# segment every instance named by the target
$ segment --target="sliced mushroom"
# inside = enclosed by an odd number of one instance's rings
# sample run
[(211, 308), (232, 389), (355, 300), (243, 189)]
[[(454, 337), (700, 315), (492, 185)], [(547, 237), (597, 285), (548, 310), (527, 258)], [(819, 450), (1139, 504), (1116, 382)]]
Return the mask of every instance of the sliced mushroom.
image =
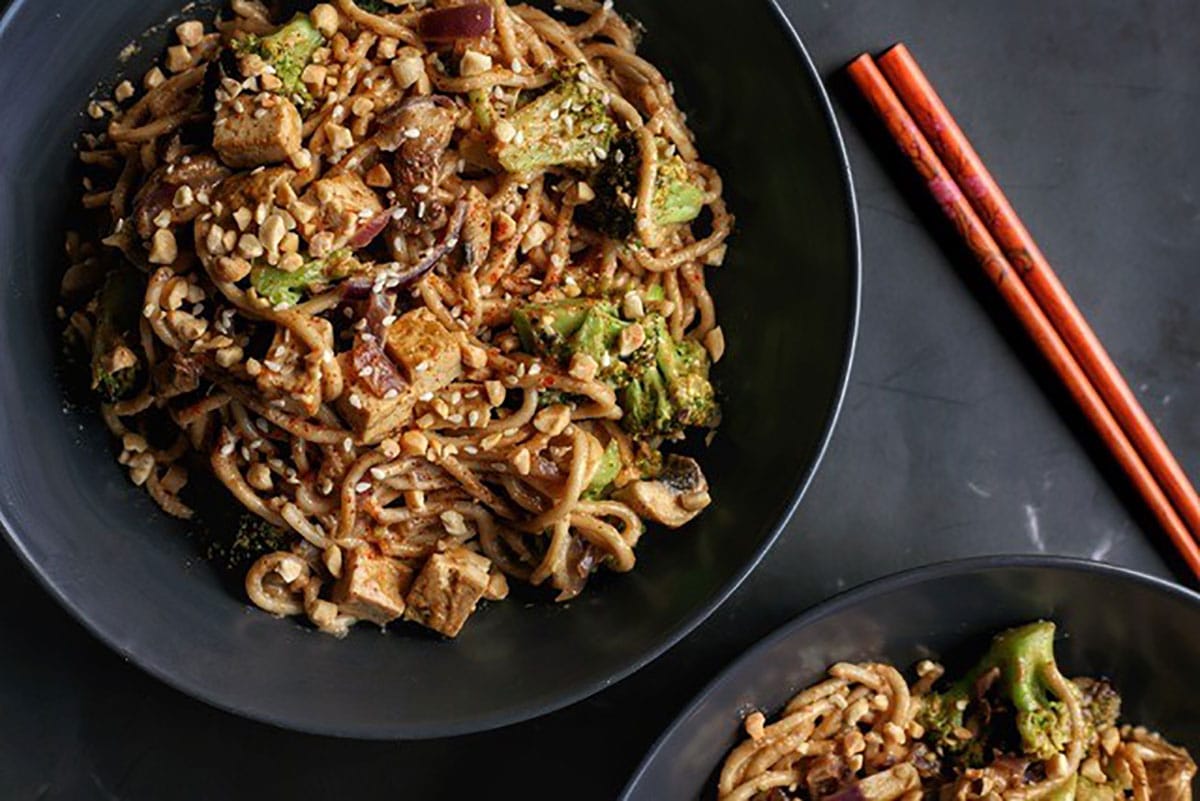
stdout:
[(664, 470), (657, 479), (636, 481), (620, 489), (614, 494), (615, 498), (626, 503), (642, 518), (673, 528), (683, 526), (711, 503), (707, 482), (698, 464), (694, 459), (672, 454), (667, 457)]
[(150, 239), (157, 227), (156, 221), (165, 213), (166, 217), (161, 220), (172, 226), (192, 221), (205, 207), (203, 201), (208, 198), (217, 185), (231, 174), (211, 152), (186, 155), (180, 162), (161, 166), (150, 175), (134, 199), (134, 222), (138, 235), (144, 239)]
[(384, 114), (379, 121), (380, 131), (378, 143), (381, 150), (396, 153), (393, 171), (398, 187), (411, 191), (424, 184), (431, 188), (436, 185), (442, 159), (454, 133), (457, 114), (455, 107), (440, 95), (410, 99), (392, 111)]

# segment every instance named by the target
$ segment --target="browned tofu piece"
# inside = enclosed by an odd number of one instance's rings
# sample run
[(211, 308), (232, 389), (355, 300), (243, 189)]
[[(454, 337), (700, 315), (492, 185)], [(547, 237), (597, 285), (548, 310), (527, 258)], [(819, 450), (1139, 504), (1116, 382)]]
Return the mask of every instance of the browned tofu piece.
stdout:
[(329, 233), (332, 237), (331, 248), (337, 248), (347, 243), (359, 228), (379, 215), (383, 209), (377, 194), (355, 173), (346, 172), (315, 181), (301, 197), (301, 201), (316, 211), (311, 217), (301, 222), (300, 233), (309, 240), (319, 233)]
[(422, 307), (406, 313), (398, 318), (387, 330), (385, 350), (404, 376), (413, 386), (418, 395), (439, 390), (460, 377), (462, 373), (461, 353), (458, 336), (443, 326), (431, 311)]
[(293, 103), (273, 95), (265, 94), (255, 97), (243, 95), (220, 107), (215, 125), (213, 144), (224, 163), (235, 168), (246, 168), (280, 162), (300, 150), (302, 141), (302, 119)]
[(394, 398), (378, 397), (364, 381), (354, 373), (351, 354), (346, 352), (337, 356), (345, 381), (345, 388), (335, 403), (338, 413), (365, 443), (372, 444), (379, 442), (410, 419), (417, 395), (410, 388), (399, 392)]
[(489, 571), (491, 563), (486, 557), (462, 547), (456, 547), (430, 557), (416, 578), (406, 598), (405, 619), (419, 623), (449, 637), (454, 637), (459, 633), (468, 617), (475, 611), (477, 603), (489, 585)]
[[(290, 330), (281, 326), (276, 328), (275, 334), (254, 380), (259, 392), (276, 407), (289, 414), (310, 417), (317, 414), (323, 399), (323, 371), (320, 361), (309, 356), (309, 346), (298, 340)], [(315, 318), (311, 324), (327, 347), (333, 348), (333, 327), (327, 319)]]
[(383, 625), (400, 617), (405, 611), (404, 596), (412, 583), (412, 570), (400, 562), (378, 554), (368, 549), (358, 549), (347, 552), (343, 564), (341, 577), (333, 587), (332, 598), (342, 612)]

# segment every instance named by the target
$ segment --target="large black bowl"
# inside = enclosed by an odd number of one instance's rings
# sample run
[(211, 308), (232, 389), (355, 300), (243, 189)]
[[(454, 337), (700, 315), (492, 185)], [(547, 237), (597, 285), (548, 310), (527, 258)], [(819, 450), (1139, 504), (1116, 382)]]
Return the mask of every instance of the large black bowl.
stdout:
[(705, 688), (656, 743), (621, 796), (621, 801), (680, 801), (714, 797), (716, 773), (728, 752), (742, 736), (741, 719), (749, 708), (775, 713), (799, 690), (821, 680), (828, 666), (840, 661), (885, 661), (905, 669), (924, 658), (948, 658), (953, 662), (978, 658), (995, 632), (1041, 618), (1058, 623), (1056, 654), (1066, 675), (1104, 676), (1113, 680), (1123, 696), (1123, 720), (1146, 725), (1196, 754), (1200, 752), (1200, 697), (1194, 691), (1194, 677), (1200, 674), (1200, 594), (1145, 575), (1092, 562), (1055, 557), (984, 557), (928, 566), (871, 583), (819, 605), (760, 642)]
[(161, 679), (217, 706), (290, 728), (357, 737), (430, 737), (486, 729), (554, 710), (619, 680), (669, 647), (710, 613), (751, 570), (778, 533), (816, 467), (840, 404), (853, 346), (859, 295), (858, 236), (847, 163), (827, 98), (795, 35), (768, 3), (747, 3), (731, 15), (726, 0), (631, 1), (620, 4), (648, 26), (645, 51), (674, 79), (707, 158), (720, 167), (739, 225), (727, 265), (712, 281), (730, 346), (717, 374), (726, 401), (726, 421), (705, 460), (717, 503), (696, 524), (677, 532), (652, 532), (643, 540), (635, 573), (598, 579), (583, 597), (567, 606), (513, 601), (492, 605), (475, 616), (457, 642), (361, 629), (341, 642), (255, 611), (218, 579), (181, 526), (162, 516), (115, 464), (104, 428), (94, 413), (68, 408), (53, 369), (56, 351), (55, 291), (62, 268), (63, 216), (77, 190), (71, 153), (89, 91), (102, 78), (111, 86), (123, 68), (135, 79), (166, 40), (161, 26), (129, 64), (119, 65), (117, 53), (140, 32), (167, 20), (183, 0), (16, 0), (0, 23), (0, 461), (0, 517), (12, 545), (55, 597), (110, 646)]

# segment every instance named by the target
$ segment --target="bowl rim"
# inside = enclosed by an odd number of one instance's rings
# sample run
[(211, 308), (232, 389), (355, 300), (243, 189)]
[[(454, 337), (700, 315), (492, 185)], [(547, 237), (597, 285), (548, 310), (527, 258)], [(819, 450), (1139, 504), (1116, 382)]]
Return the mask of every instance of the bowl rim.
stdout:
[[(778, 0), (764, 0), (798, 57), (800, 69), (796, 79), (809, 83), (829, 136), (843, 189), (842, 211), (847, 221), (846, 245), (850, 256), (850, 294), (842, 360), (832, 400), (812, 462), (799, 477), (785, 505), (755, 553), (703, 603), (677, 623), (659, 642), (608, 675), (579, 685), (576, 689), (549, 701), (511, 707), (483, 715), (461, 715), (443, 724), (416, 729), (399, 722), (361, 727), (328, 726), (290, 714), (264, 710), (248, 710), (226, 700), (218, 688), (181, 678), (148, 651), (123, 645), (116, 633), (103, 627), (83, 606), (75, 602), (61, 585), (46, 575), (16, 532), (8, 510), (0, 503), (0, 533), (38, 584), (85, 630), (124, 660), (176, 690), (222, 711), (284, 729), (318, 735), (367, 740), (428, 739), (482, 732), (531, 720), (571, 706), (625, 679), (663, 655), (710, 617), (740, 586), (773, 547), (797, 509), (822, 464), (843, 409), (857, 347), (861, 315), (863, 275), (861, 233), (857, 196), (845, 140), (824, 81), (804, 44)], [(0, 17), (0, 41), (31, 4), (31, 0), (13, 0)]]
[(1052, 570), (1097, 575), (1132, 582), (1200, 607), (1200, 593), (1169, 579), (1135, 569), (1072, 556), (1021, 554), (1001, 554), (944, 560), (886, 575), (848, 589), (810, 607), (756, 642), (723, 668), (689, 701), (650, 747), (622, 791), (618, 801), (636, 801), (635, 793), (644, 776), (659, 759), (667, 744), (681, 729), (702, 703), (720, 687), (727, 683), (741, 667), (817, 622), (875, 597), (942, 578), (995, 569), (1048, 568)]

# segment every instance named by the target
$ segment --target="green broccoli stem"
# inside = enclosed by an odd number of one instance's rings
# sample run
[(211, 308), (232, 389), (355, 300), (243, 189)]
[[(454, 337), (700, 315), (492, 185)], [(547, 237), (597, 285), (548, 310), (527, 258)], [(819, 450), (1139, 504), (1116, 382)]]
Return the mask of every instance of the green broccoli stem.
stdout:
[(1025, 755), (1045, 760), (1063, 751), (1074, 735), (1074, 723), (1064, 699), (1057, 697), (1056, 687), (1073, 687), (1059, 674), (1053, 650), (1055, 627), (1051, 622), (1042, 621), (1005, 631), (996, 637), (984, 657), (945, 693), (928, 696), (924, 716), (934, 736), (952, 741), (952, 750), (961, 750), (962, 744), (955, 742), (951, 733), (962, 729), (965, 715), (978, 683), (995, 670), (998, 674), (991, 687), (1013, 707), (1017, 731)]

